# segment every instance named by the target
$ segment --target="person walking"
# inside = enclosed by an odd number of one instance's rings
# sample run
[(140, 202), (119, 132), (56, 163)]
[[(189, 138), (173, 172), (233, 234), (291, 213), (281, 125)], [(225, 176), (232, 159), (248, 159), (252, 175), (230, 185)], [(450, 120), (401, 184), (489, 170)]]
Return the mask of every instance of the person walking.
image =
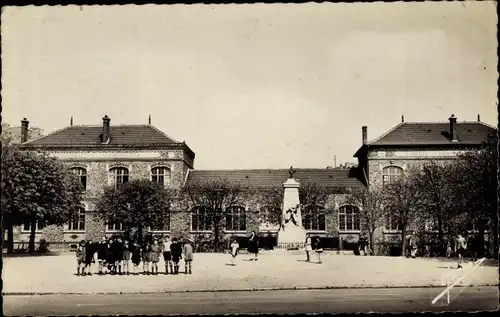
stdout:
[(133, 275), (137, 275), (139, 270), (139, 265), (141, 261), (141, 249), (139, 245), (135, 240), (132, 244), (131, 249), (132, 256), (131, 257), (132, 262), (133, 266)]
[(177, 275), (179, 272), (179, 262), (182, 257), (182, 248), (180, 244), (177, 240), (177, 238), (173, 238), (172, 240), (171, 249), (172, 260), (174, 265), (174, 272), (173, 274)]
[(312, 240), (309, 233), (306, 234), (305, 246), (306, 258), (306, 262), (310, 262), (310, 252), (312, 252)]
[(92, 263), (95, 263), (94, 255), (97, 250), (98, 244), (90, 241), (87, 241), (85, 245), (85, 264), (84, 271), (87, 270), (87, 272), (82, 274), (83, 275), (92, 275), (91, 271), (91, 267)]
[(77, 247), (76, 253), (77, 263), (77, 276), (84, 275), (84, 271), (85, 249), (85, 242), (86, 241), (82, 240)]
[(98, 245), (97, 255), (98, 261), (98, 275), (102, 275), (105, 274), (105, 265), (107, 254), (107, 243), (106, 238), (104, 235)]
[(314, 249), (316, 253), (318, 261), (317, 263), (320, 264), (322, 263), (321, 259), (321, 255), (323, 252), (323, 250), (320, 239), (319, 237), (316, 237), (314, 243)]
[(169, 267), (170, 269), (170, 273), (173, 274), (173, 266), (172, 261), (171, 248), (172, 242), (169, 236), (167, 236), (162, 245), (163, 251), (163, 255), (165, 263), (165, 274), (167, 275), (169, 271)]
[(158, 264), (161, 251), (159, 244), (158, 246), (158, 242), (155, 238), (153, 241), (153, 243), (151, 246), (151, 260), (152, 266), (151, 270), (153, 275), (158, 275)]
[(467, 247), (467, 243), (465, 238), (460, 234), (457, 235), (455, 246), (455, 251), (458, 255), (458, 265), (457, 269), (458, 269), (462, 268), (461, 263), (462, 265), (463, 257), (465, 254)]
[(258, 254), (259, 250), (257, 236), (255, 232), (256, 231), (252, 231), (249, 241), (248, 252), (251, 254), (253, 254), (253, 258), (250, 260), (258, 260)]
[(236, 257), (238, 253), (239, 247), (239, 245), (236, 239), (234, 239), (230, 247), (231, 247), (231, 257), (232, 255), (231, 261), (231, 265), (233, 266), (237, 265), (235, 263)]
[(192, 242), (190, 239), (187, 239), (184, 244), (183, 248), (183, 252), (185, 267), (185, 274), (192, 274), (192, 270), (193, 254), (194, 252)]

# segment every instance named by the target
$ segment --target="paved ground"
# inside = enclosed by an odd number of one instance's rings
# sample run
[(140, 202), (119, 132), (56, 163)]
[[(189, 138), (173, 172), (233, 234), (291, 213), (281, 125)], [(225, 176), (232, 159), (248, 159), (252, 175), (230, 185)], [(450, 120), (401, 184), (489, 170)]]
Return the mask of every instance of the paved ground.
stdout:
[[(363, 287), (397, 287), (443, 285), (442, 277), (446, 274), (459, 274), (464, 271), (447, 268), (455, 264), (432, 259), (411, 259), (396, 257), (366, 257), (328, 253), (324, 255), (322, 264), (304, 262), (302, 253), (281, 253), (270, 252), (261, 254), (258, 261), (248, 261), (249, 255), (242, 255), (238, 260), (236, 266), (229, 266), (230, 256), (223, 254), (195, 254), (192, 275), (124, 276), (76, 276), (76, 261), (74, 253), (56, 256), (25, 258), (3, 258), (3, 293), (12, 295), (19, 294), (45, 294), (49, 293), (62, 294), (140, 293), (165, 292), (270, 289), (289, 289)], [(468, 278), (463, 282), (477, 285), (498, 285), (498, 266), (481, 266), (474, 273), (474, 279)], [(162, 261), (159, 267), (164, 270)], [(473, 263), (464, 265), (465, 269)], [(94, 265), (93, 272), (98, 268)]]
[(462, 288), (461, 293), (455, 292), (449, 305), (431, 305), (431, 300), (442, 290), (433, 288), (387, 289), (353, 289), (289, 291), (233, 292), (171, 293), (116, 295), (58, 295), (4, 296), (4, 315), (135, 315), (200, 314), (305, 313), (407, 312), (437, 311), (481, 311), (498, 309), (498, 287)]

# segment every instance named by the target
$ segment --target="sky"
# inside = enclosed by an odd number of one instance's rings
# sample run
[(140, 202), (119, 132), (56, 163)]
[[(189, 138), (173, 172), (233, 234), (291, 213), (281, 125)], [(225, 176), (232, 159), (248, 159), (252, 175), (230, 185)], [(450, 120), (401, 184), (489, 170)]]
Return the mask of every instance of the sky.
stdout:
[(334, 163), (357, 162), (353, 155), (361, 145), (361, 126), (368, 126), (368, 140), (374, 139), (401, 122), (402, 114), (406, 122), (425, 121), (447, 121), (452, 113), (460, 121), (475, 121), (479, 113), (483, 122), (497, 127), (497, 66), (496, 9), (494, 1), (484, 2), (340, 3), (217, 5), (74, 6), (4, 7), (2, 14), (2, 119), (12, 125), (19, 125), (23, 116), (29, 119), (30, 125), (42, 128), (46, 134), (67, 126), (72, 115), (75, 125), (101, 125), (104, 114), (111, 118), (111, 124), (147, 124), (151, 114), (152, 124), (176, 140), (186, 142), (196, 154), (195, 169), (297, 168), (323, 168)]

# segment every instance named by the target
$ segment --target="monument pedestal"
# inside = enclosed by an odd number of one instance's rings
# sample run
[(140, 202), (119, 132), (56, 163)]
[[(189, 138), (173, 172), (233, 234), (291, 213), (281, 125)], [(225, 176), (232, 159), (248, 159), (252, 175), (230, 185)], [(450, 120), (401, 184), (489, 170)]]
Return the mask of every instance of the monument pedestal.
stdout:
[(300, 207), (299, 194), (299, 188), (300, 184), (293, 178), (289, 178), (283, 185), (284, 189), (283, 202), (283, 209), (282, 207), (284, 223), (283, 227), (278, 231), (278, 243), (281, 248), (302, 248), (306, 238), (306, 231), (303, 227)]

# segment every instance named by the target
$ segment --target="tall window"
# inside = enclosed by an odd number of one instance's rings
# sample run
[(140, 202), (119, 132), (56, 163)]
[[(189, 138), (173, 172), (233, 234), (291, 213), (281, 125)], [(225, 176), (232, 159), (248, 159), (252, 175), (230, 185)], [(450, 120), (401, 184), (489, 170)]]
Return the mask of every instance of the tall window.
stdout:
[[(45, 224), (44, 221), (40, 221), (40, 220), (36, 222), (36, 231), (40, 231), (44, 229), (45, 228)], [(30, 222), (25, 222), (23, 225), (23, 230), (25, 231), (29, 231), (31, 230), (31, 226)]]
[(279, 224), (281, 221), (282, 211), (281, 213), (281, 208), (277, 207), (269, 206), (264, 206), (259, 209), (259, 217), (262, 223), (265, 224)]
[(209, 215), (207, 211), (203, 208), (201, 207), (197, 207), (192, 210), (191, 217), (191, 227), (192, 231), (210, 231), (211, 229), (211, 225)]
[(396, 181), (403, 173), (403, 172), (402, 168), (395, 166), (388, 166), (383, 169), (383, 185), (387, 185)]
[(325, 219), (325, 210), (323, 206), (306, 206), (304, 209), (302, 219), (302, 224), (306, 230), (317, 230), (322, 231), (326, 230)]
[(360, 220), (359, 211), (358, 207), (349, 205), (345, 206), (340, 207), (339, 212), (339, 230), (361, 230), (361, 225)]
[(152, 178), (151, 178), (153, 182), (157, 182), (165, 185), (169, 185), (170, 184), (171, 172), (167, 167), (156, 167), (151, 170)]
[(171, 217), (170, 216), (170, 212), (167, 212), (164, 217), (163, 220), (156, 223), (154, 225), (151, 229), (153, 231), (170, 231), (170, 221)]
[(387, 219), (386, 220), (386, 229), (395, 231), (397, 230), (401, 230), (401, 226), (400, 223), (399, 218), (394, 215), (388, 215)]
[(107, 230), (110, 231), (120, 231), (124, 230), (124, 227), (122, 223), (118, 221), (112, 222), (111, 221), (107, 223)]
[(225, 225), (225, 229), (228, 231), (245, 231), (246, 229), (246, 217), (245, 208), (241, 207), (230, 207), (230, 209), (226, 214)]
[(129, 172), (127, 168), (121, 167), (116, 167), (111, 169), (110, 168), (111, 178), (111, 182), (115, 187), (121, 184), (125, 183), (129, 181)]
[(85, 229), (85, 210), (84, 208), (80, 208), (78, 213), (73, 221), (69, 222), (68, 225), (68, 230), (73, 231), (84, 231)]
[(75, 175), (82, 186), (84, 190), (86, 190), (87, 184), (87, 173), (85, 168), (77, 167), (73, 168), (71, 168), (71, 172)]

